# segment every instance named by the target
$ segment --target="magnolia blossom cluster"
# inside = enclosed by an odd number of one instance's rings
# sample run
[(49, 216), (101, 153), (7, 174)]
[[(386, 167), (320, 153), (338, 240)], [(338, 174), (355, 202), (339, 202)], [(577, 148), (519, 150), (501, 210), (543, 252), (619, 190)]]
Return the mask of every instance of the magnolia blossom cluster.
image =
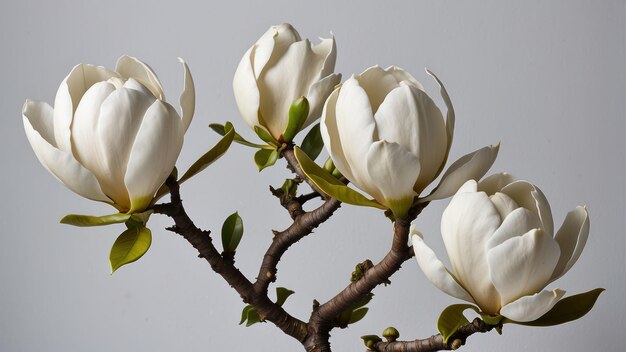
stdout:
[[(587, 210), (581, 206), (569, 213), (560, 229), (554, 232), (550, 207), (542, 192), (527, 181), (515, 181), (507, 174), (497, 174), (479, 182), (494, 162), (499, 146), (486, 146), (463, 156), (446, 168), (454, 134), (455, 114), (449, 95), (440, 80), (429, 71), (439, 87), (446, 109), (445, 115), (417, 80), (402, 68), (373, 66), (341, 83), (341, 74), (334, 73), (337, 51), (334, 36), (314, 45), (286, 23), (272, 27), (246, 51), (235, 72), (233, 86), (236, 103), (245, 122), (261, 136), (266, 135), (275, 142), (276, 154), (292, 141), (284, 133), (296, 133), (319, 121), (321, 138), (337, 171), (352, 185), (370, 197), (369, 203), (390, 211), (394, 218), (406, 218), (411, 210), (427, 202), (454, 196), (442, 216), (441, 231), (452, 267), (448, 270), (426, 244), (418, 231), (413, 232), (412, 240), (418, 264), (434, 285), (450, 295), (477, 304), (485, 314), (503, 316), (515, 321), (525, 322), (535, 320), (550, 310), (565, 294), (561, 289), (543, 290), (546, 286), (567, 272), (580, 255), (590, 230)], [(184, 89), (180, 99), (180, 113), (166, 101), (161, 84), (149, 66), (133, 57), (121, 56), (115, 70), (85, 64), (77, 65), (61, 83), (53, 106), (28, 100), (23, 106), (23, 120), (27, 136), (38, 158), (44, 167), (71, 190), (87, 198), (111, 204), (121, 213), (131, 214), (148, 210), (157, 192), (173, 169), (195, 109), (194, 83), (184, 61)], [(331, 195), (341, 186), (347, 192), (357, 192), (328, 175), (321, 175), (320, 189)], [(295, 125), (290, 113), (295, 101), (307, 101)], [(438, 179), (438, 183), (428, 195), (421, 194)]]

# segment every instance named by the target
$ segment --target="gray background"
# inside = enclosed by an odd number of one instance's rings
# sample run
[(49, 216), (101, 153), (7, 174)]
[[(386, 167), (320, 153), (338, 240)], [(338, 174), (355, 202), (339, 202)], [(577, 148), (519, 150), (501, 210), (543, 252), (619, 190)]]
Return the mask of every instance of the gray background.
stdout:
[[(422, 70), (430, 67), (446, 84), (457, 111), (457, 127), (451, 158), (502, 140), (501, 152), (491, 172), (505, 171), (538, 184), (549, 197), (557, 227), (568, 211), (580, 203), (588, 205), (592, 222), (590, 238), (581, 259), (566, 276), (553, 285), (577, 293), (597, 287), (608, 288), (590, 314), (578, 321), (554, 328), (505, 327), (503, 337), (493, 332), (472, 337), (465, 351), (578, 351), (623, 349), (625, 305), (625, 175), (626, 1), (431, 1), (308, 1), (231, 1), (214, 4), (186, 1), (161, 3), (153, 1), (1, 1), (0, 6), (0, 87), (2, 187), (0, 253), (0, 351), (248, 351), (299, 351), (299, 345), (267, 323), (247, 328), (237, 325), (243, 305), (236, 294), (217, 276), (184, 240), (162, 229), (172, 221), (159, 215), (150, 220), (155, 238), (150, 252), (138, 262), (109, 275), (108, 250), (123, 226), (83, 229), (58, 224), (59, 218), (66, 213), (107, 214), (113, 209), (78, 197), (53, 179), (37, 161), (25, 137), (19, 110), (26, 98), (52, 102), (59, 83), (75, 63), (84, 62), (113, 67), (118, 56), (126, 52), (150, 63), (165, 84), (167, 95), (175, 104), (183, 82), (177, 55), (187, 59), (197, 84), (197, 110), (178, 164), (183, 170), (218, 139), (206, 125), (231, 119), (242, 134), (252, 138), (252, 133), (238, 116), (231, 89), (232, 75), (244, 51), (272, 24), (289, 21), (307, 38), (336, 34), (338, 49), (337, 71), (348, 77), (374, 64), (401, 66), (415, 75), (438, 98), (436, 87)], [(186, 207), (198, 225), (218, 233), (223, 219), (237, 209), (244, 218), (246, 233), (236, 263), (252, 278), (271, 237), (270, 229), (283, 229), (290, 220), (266, 188), (271, 184), (277, 186), (289, 175), (282, 164), (259, 174), (252, 162), (253, 150), (237, 145), (224, 158), (182, 188)], [(345, 285), (354, 264), (366, 258), (378, 261), (387, 250), (391, 236), (390, 223), (376, 210), (343, 206), (331, 220), (288, 252), (280, 266), (278, 284), (297, 291), (285, 306), (298, 317), (307, 318), (313, 298), (324, 301)], [(334, 330), (331, 342), (337, 351), (362, 351), (359, 335), (377, 333), (394, 324), (406, 339), (433, 335), (439, 311), (457, 301), (433, 288), (412, 260), (393, 278), (391, 287), (377, 289), (368, 318), (346, 330)], [(444, 258), (439, 232), (439, 218), (447, 200), (433, 203), (417, 221), (428, 240)]]

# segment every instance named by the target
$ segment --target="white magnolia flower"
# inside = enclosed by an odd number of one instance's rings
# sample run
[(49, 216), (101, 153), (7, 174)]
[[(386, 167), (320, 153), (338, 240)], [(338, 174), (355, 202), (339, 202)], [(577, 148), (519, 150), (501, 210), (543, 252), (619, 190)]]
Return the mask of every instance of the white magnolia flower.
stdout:
[(192, 119), (195, 107), (195, 93), (193, 80), (185, 62), (181, 59), (184, 69), (184, 90), (180, 98), (181, 115), (169, 104), (165, 102), (162, 85), (150, 67), (137, 59), (129, 56), (123, 56), (118, 60), (116, 70), (112, 71), (100, 66), (81, 64), (75, 66), (58, 88), (53, 109), (48, 103), (27, 100), (23, 107), (23, 122), (27, 137), (38, 159), (47, 170), (66, 186), (83, 197), (108, 203), (114, 206), (121, 212), (139, 212), (145, 209), (173, 169), (183, 143), (183, 137)]
[(554, 234), (551, 210), (546, 198), (538, 188), (525, 181), (514, 181), (509, 174), (495, 174), (478, 183), (473, 180), (466, 182), (452, 199), (442, 216), (441, 231), (452, 269), (448, 270), (424, 242), (421, 234), (412, 228), (412, 240), (417, 262), (429, 280), (446, 294), (477, 304), (483, 312), (492, 315), (498, 314), (518, 322), (533, 321), (545, 314), (563, 297), (565, 291), (559, 289), (543, 290), (546, 286), (566, 273), (578, 259), (586, 243), (589, 231), (589, 220), (586, 208), (581, 206), (568, 213), (561, 228)]
[[(419, 194), (441, 173), (447, 161), (453, 136), (454, 124), (454, 111), (445, 88), (435, 76), (448, 110), (446, 119), (420, 83), (402, 69), (392, 66), (386, 69), (374, 66), (347, 80), (331, 94), (325, 104), (322, 115), (321, 132), (325, 145), (337, 168), (349, 181), (373, 197), (376, 201), (392, 210), (396, 216), (403, 216)], [(482, 177), (492, 165), (498, 152), (498, 146), (490, 146), (464, 156), (450, 166), (437, 187), (431, 194), (419, 201), (427, 201), (449, 197), (467, 180)]]
[(289, 109), (293, 101), (302, 96), (307, 97), (309, 104), (309, 114), (301, 129), (311, 124), (320, 117), (323, 103), (341, 79), (341, 74), (333, 74), (336, 58), (336, 47), (334, 38), (324, 39), (317, 45), (312, 45), (308, 39), (302, 40), (298, 32), (290, 24), (280, 24), (272, 27), (245, 53), (235, 73), (233, 84), (235, 99), (241, 115), (251, 128), (257, 126), (265, 129), (277, 140), (281, 140), (281, 136), (287, 126)]

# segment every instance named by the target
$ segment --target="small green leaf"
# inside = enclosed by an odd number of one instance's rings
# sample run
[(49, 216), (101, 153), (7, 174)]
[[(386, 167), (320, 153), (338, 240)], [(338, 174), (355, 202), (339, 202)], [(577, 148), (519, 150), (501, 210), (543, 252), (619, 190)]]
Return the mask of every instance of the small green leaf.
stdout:
[(83, 227), (97, 226), (101, 226), (126, 222), (131, 216), (131, 214), (122, 213), (113, 214), (102, 216), (94, 216), (73, 214), (65, 215), (60, 221), (60, 223), (76, 226)]
[(375, 343), (382, 341), (382, 340), (379, 336), (375, 335), (364, 335), (366, 336), (361, 336), (361, 338), (367, 348), (371, 348), (373, 347)]
[(366, 305), (373, 299), (374, 295), (372, 292), (368, 293), (362, 298), (354, 303), (353, 304), (351, 307), (351, 309), (355, 309), (360, 308)]
[(266, 149), (260, 149), (255, 153), (254, 158), (255, 163), (260, 171), (267, 167), (271, 166), (275, 164), (279, 157), (279, 152), (273, 148), (272, 150)]
[(223, 155), (229, 148), (234, 138), (235, 131), (231, 123), (227, 121), (225, 128), (226, 133), (221, 140), (206, 153), (202, 156), (192, 165), (189, 168), (179, 180), (179, 184), (181, 184), (190, 178), (203, 170)]
[(315, 160), (320, 153), (324, 146), (323, 141), (320, 130), (320, 124), (318, 123), (312, 127), (305, 137), (302, 143), (301, 148), (312, 160)]
[(288, 116), (288, 122), (286, 127), (283, 133), (283, 138), (285, 142), (291, 142), (296, 135), (302, 128), (308, 116), (309, 112), (309, 103), (306, 97), (302, 96), (294, 100), (289, 109)]
[(294, 197), (296, 194), (298, 186), (298, 183), (296, 182), (292, 179), (286, 179), (282, 186), (281, 187), (281, 191), (282, 189), (284, 195), (287, 196)]
[(154, 212), (155, 211), (151, 209), (140, 213), (133, 213), (129, 219), (125, 223), (128, 228), (133, 227), (145, 227), (150, 217)]
[(353, 324), (363, 319), (367, 313), (369, 309), (370, 308), (365, 307), (364, 308), (360, 308), (353, 311), (352, 312), (349, 319), (348, 324)]
[(557, 325), (572, 321), (580, 318), (587, 314), (593, 307), (598, 297), (606, 289), (600, 288), (596, 288), (596, 289), (583, 293), (564, 298), (555, 304), (553, 308), (541, 317), (534, 321), (528, 322), (517, 322), (505, 318), (503, 323), (511, 323), (530, 326), (550, 326)]
[(111, 249), (110, 256), (111, 275), (122, 266), (133, 262), (139, 259), (147, 252), (150, 247), (152, 239), (151, 231), (145, 227), (138, 228), (134, 227), (126, 230), (117, 238)]
[(271, 136), (268, 131), (263, 128), (258, 126), (254, 126), (254, 130), (257, 135), (258, 135), (260, 139), (269, 144), (278, 147), (279, 145), (278, 141)]
[(453, 335), (460, 327), (469, 323), (468, 319), (462, 313), (467, 309), (472, 309), (479, 313), (479, 308), (469, 304), (456, 304), (449, 306), (443, 310), (438, 320), (437, 325), (438, 330), (441, 334), (444, 340), (444, 343), (447, 343), (449, 337)]
[(221, 232), (222, 239), (222, 243), (224, 252), (234, 252), (239, 244), (244, 232), (243, 222), (242, 218), (238, 215), (237, 211), (226, 218), (223, 224)]
[(286, 288), (282, 287), (277, 287), (276, 290), (277, 299), (275, 303), (279, 306), (281, 306), (284, 304), (288, 297), (295, 293), (295, 292)]
[[(242, 145), (243, 145), (256, 148), (262, 148), (267, 147), (266, 145), (256, 144), (248, 141), (243, 138), (242, 136), (235, 132), (234, 136), (233, 141)], [(209, 127), (214, 131), (223, 136), (226, 134), (225, 126), (220, 124), (210, 124)]]
[(246, 305), (243, 309), (242, 311), (241, 320), (240, 319), (239, 325), (243, 324), (247, 319), (249, 310), (253, 309), (255, 308), (251, 305)]
[(241, 319), (239, 325), (244, 324), (242, 323), (246, 322), (246, 327), (248, 327), (252, 325), (261, 321), (260, 317), (258, 313), (255, 308), (251, 305), (246, 305), (242, 311), (242, 314)]
[(373, 200), (368, 199), (358, 192), (350, 188), (324, 170), (312, 161), (307, 154), (302, 151), (301, 148), (294, 148), (294, 153), (303, 171), (310, 180), (324, 192), (330, 196), (337, 199), (342, 202), (354, 205), (376, 207), (374, 208), (385, 209), (387, 208)]

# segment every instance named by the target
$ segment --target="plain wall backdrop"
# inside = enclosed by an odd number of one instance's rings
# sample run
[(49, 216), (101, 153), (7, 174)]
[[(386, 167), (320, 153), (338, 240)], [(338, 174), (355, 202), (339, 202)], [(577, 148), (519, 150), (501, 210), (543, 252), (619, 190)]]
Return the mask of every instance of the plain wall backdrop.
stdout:
[[(0, 351), (299, 351), (301, 346), (268, 323), (247, 328), (237, 325), (244, 303), (183, 239), (163, 229), (173, 221), (158, 215), (149, 222), (154, 234), (152, 249), (140, 260), (109, 276), (108, 250), (123, 227), (77, 228), (59, 224), (60, 217), (69, 213), (104, 215), (114, 209), (79, 197), (60, 184), (39, 164), (24, 134), (20, 110), (26, 98), (53, 102), (59, 83), (75, 64), (83, 62), (113, 67), (120, 54), (135, 55), (152, 66), (163, 81), (168, 99), (176, 105), (182, 86), (182, 69), (175, 57), (185, 57), (196, 81), (197, 109), (177, 166), (183, 170), (219, 139), (206, 125), (231, 120), (240, 133), (253, 140), (253, 134), (239, 117), (232, 93), (232, 76), (242, 55), (270, 25), (290, 21), (304, 37), (313, 39), (335, 33), (338, 48), (337, 69), (346, 78), (374, 64), (399, 66), (412, 73), (441, 104), (437, 87), (422, 69), (427, 66), (446, 84), (458, 116), (451, 160), (485, 145), (502, 142), (500, 154), (491, 172), (506, 171), (540, 186), (551, 203), (556, 227), (574, 206), (585, 203), (590, 211), (591, 233), (583, 255), (568, 274), (549, 287), (560, 287), (573, 294), (599, 287), (607, 288), (594, 309), (583, 319), (557, 327), (535, 328), (506, 325), (502, 337), (493, 332), (472, 336), (464, 351), (617, 351), (623, 349), (626, 284), (626, 200), (624, 186), (626, 170), (626, 0), (587, 1), (241, 1), (25, 1), (0, 2), (0, 142), (1, 179), (0, 228)], [(181, 188), (186, 207), (197, 225), (218, 234), (223, 220), (236, 209), (244, 217), (245, 233), (236, 262), (246, 275), (254, 277), (264, 251), (271, 241), (271, 229), (284, 229), (290, 219), (267, 189), (269, 185), (279, 186), (289, 174), (282, 161), (259, 174), (252, 161), (253, 150), (234, 144), (227, 155)], [(326, 301), (346, 285), (355, 264), (367, 258), (377, 261), (387, 252), (391, 238), (391, 224), (379, 211), (345, 205), (327, 222), (283, 256), (276, 284), (297, 291), (285, 305), (297, 317), (307, 319), (313, 299)], [(336, 351), (363, 351), (359, 335), (378, 334), (390, 324), (400, 329), (402, 339), (423, 338), (436, 333), (435, 322), (443, 307), (460, 302), (431, 286), (412, 259), (392, 278), (392, 286), (377, 288), (368, 317), (345, 330), (334, 330), (331, 341)], [(448, 200), (434, 202), (415, 223), (442, 258), (446, 258), (439, 232), (440, 215)]]

